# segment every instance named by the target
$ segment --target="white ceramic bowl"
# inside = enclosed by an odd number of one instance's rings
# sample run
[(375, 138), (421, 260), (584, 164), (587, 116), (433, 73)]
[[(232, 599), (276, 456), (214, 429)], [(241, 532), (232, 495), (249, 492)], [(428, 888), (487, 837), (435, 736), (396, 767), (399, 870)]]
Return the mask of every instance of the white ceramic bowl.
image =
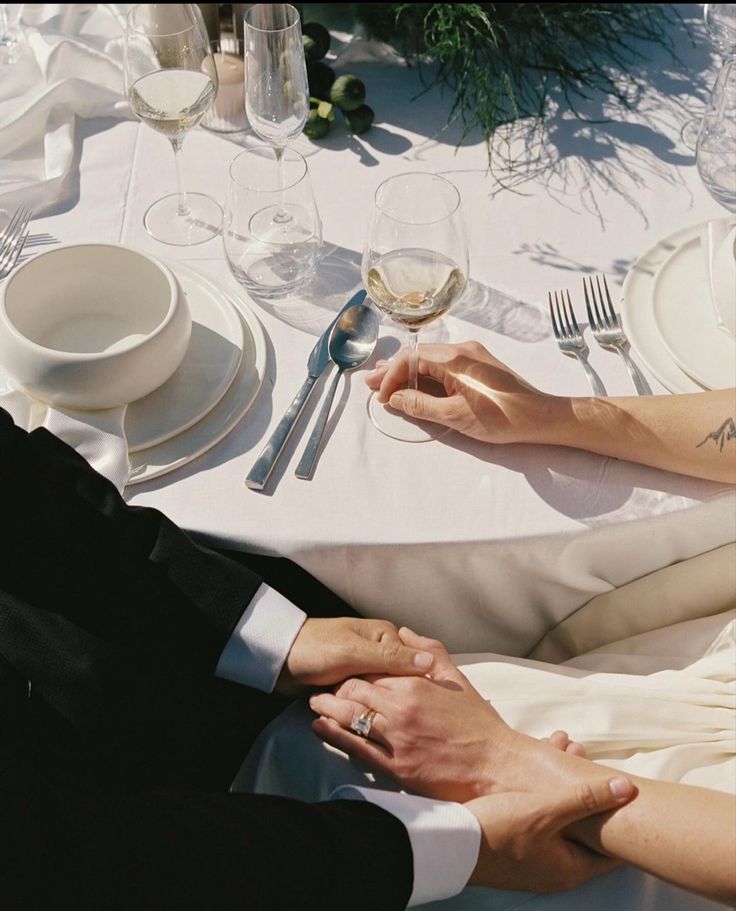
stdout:
[(84, 244), (56, 248), (38, 255), (20, 266), (0, 288), (0, 363), (16, 384), (33, 396), (51, 404), (84, 410), (111, 408), (140, 398), (162, 385), (180, 365), (189, 344), (191, 320), (186, 300), (170, 270), (151, 256), (117, 245)]

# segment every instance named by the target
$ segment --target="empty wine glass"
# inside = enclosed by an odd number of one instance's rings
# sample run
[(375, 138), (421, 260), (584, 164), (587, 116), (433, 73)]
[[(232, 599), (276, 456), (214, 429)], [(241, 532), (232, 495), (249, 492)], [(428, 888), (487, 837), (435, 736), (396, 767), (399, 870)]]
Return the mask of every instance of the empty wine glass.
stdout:
[[(703, 19), (708, 38), (723, 62), (736, 54), (736, 4), (703, 4)], [(681, 132), (681, 137), (686, 147), (692, 151), (696, 149), (698, 134), (702, 118), (694, 117), (686, 122)]]
[(698, 133), (696, 153), (696, 163), (699, 175), (705, 187), (718, 203), (731, 212), (736, 212), (736, 58), (724, 63), (719, 73)]
[[(279, 178), (283, 186), (283, 154), (285, 146), (300, 134), (306, 122), (309, 106), (306, 67), (298, 10), (288, 4), (256, 4), (246, 11), (244, 17), (244, 34), (246, 61), (246, 113), (254, 132), (273, 148), (279, 171)], [(294, 216), (282, 205), (274, 211), (274, 222), (288, 224)]]
[(185, 134), (198, 124), (213, 103), (217, 92), (217, 73), (212, 56), (209, 39), (200, 10), (195, 4), (138, 4), (131, 9), (127, 19), (124, 44), (125, 89), (132, 108), (142, 121), (168, 138), (173, 148), (178, 192), (158, 200), (145, 212), (144, 225), (153, 237), (163, 242), (176, 245), (190, 245), (204, 242), (219, 233), (222, 222), (222, 210), (217, 202), (204, 194), (185, 192), (181, 170), (181, 150)]
[[(442, 316), (462, 295), (467, 283), (469, 264), (468, 246), (460, 212), (460, 195), (456, 187), (444, 178), (430, 173), (415, 172), (397, 175), (381, 183), (375, 193), (374, 207), (367, 234), (362, 261), (363, 281), (369, 295), (379, 309), (410, 332), (409, 388), (417, 389), (418, 332), (422, 327)], [(385, 434), (404, 441), (418, 442), (434, 438), (440, 433), (436, 428), (415, 424), (379, 405), (374, 395), (369, 406), (372, 422)]]

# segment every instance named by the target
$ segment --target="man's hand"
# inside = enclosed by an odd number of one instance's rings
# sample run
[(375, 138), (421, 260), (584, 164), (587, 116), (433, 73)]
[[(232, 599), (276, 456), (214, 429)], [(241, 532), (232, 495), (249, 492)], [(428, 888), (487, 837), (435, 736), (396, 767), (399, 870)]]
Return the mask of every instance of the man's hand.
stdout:
[[(313, 729), (322, 739), (393, 776), (402, 784), (426, 796), (462, 801), (488, 793), (498, 787), (497, 777), (508, 761), (518, 762), (520, 755), (517, 742), (528, 740), (512, 730), (455, 666), (441, 642), (421, 637), (402, 627), (399, 634), (406, 646), (433, 654), (434, 662), (429, 677), (396, 677), (374, 676), (367, 679), (349, 678), (332, 693), (317, 694), (310, 699), (310, 705), (321, 717), (314, 722)], [(350, 731), (351, 724), (366, 708), (375, 711), (369, 740)], [(503, 784), (504, 790), (517, 789), (515, 782)]]
[(432, 378), (444, 387), (446, 397), (433, 396), (424, 392), (406, 389), (408, 377), (408, 354), (405, 349), (389, 361), (381, 362), (366, 378), (367, 385), (377, 392), (378, 401), (414, 417), (436, 422), (456, 430), (472, 438), (491, 443), (544, 442), (542, 435), (552, 412), (557, 413), (563, 400), (539, 391), (490, 354), (482, 345), (476, 342), (467, 342), (459, 344), (421, 344), (418, 350), (418, 375)]
[(615, 810), (629, 802), (637, 791), (625, 777), (617, 776), (592, 783), (581, 783), (556, 791), (541, 790), (537, 792), (499, 794), (470, 801), (466, 806), (478, 818), (482, 834), (479, 858), (469, 884), (489, 887), (545, 893), (566, 891), (615, 868), (621, 862), (601, 855), (565, 837), (564, 830), (579, 820)]
[(331, 686), (355, 675), (369, 674), (394, 675), (422, 675), (428, 673), (434, 661), (434, 655), (424, 648), (405, 644), (400, 640), (397, 628), (388, 621), (354, 618), (307, 619), (293, 644), (276, 684), (276, 693), (287, 696), (299, 695), (308, 687)]
[[(571, 743), (565, 732), (556, 732), (546, 743), (512, 730), (456, 667), (440, 642), (422, 637), (403, 627), (398, 634), (406, 646), (434, 654), (434, 663), (428, 676), (402, 677), (371, 676), (367, 679), (349, 678), (333, 692), (312, 695), (309, 706), (321, 716), (313, 723), (313, 729), (326, 742), (394, 777), (402, 785), (428, 797), (462, 802), (484, 795), (501, 792), (528, 792), (540, 787), (539, 782), (551, 791), (572, 787), (578, 782), (607, 780), (607, 772), (580, 757), (585, 752), (580, 745)], [(351, 731), (351, 723), (367, 708), (376, 711), (368, 739)]]

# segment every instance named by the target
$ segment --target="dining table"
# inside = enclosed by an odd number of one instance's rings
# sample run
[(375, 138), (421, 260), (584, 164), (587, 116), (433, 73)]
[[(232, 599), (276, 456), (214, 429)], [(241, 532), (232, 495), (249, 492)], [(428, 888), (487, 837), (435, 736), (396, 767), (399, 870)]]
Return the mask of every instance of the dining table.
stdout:
[[(476, 341), (544, 392), (567, 396), (590, 395), (586, 375), (556, 344), (548, 310), (548, 292), (568, 291), (590, 350), (590, 362), (610, 397), (636, 394), (622, 359), (595, 343), (585, 317), (583, 277), (605, 275), (618, 310), (625, 278), (638, 258), (666, 240), (726, 214), (707, 192), (680, 133), (687, 120), (700, 114), (718, 63), (703, 31), (701, 7), (684, 4), (665, 30), (672, 47), (642, 42), (629, 67), (637, 92), (628, 109), (601, 92), (579, 99), (574, 111), (561, 93), (551, 92), (542, 131), (521, 122), (492, 153), (477, 130), (464, 137), (461, 119), (447, 125), (454, 97), (449, 86), (432, 83), (432, 66), (409, 64), (395, 48), (368, 39), (349, 17), (349, 4), (303, 5), (304, 18), (321, 16), (333, 34), (329, 65), (363, 80), (376, 119), (368, 131), (355, 136), (339, 118), (320, 141), (299, 137), (293, 147), (306, 158), (324, 238), (316, 273), (307, 287), (282, 301), (252, 298), (229, 271), (221, 235), (196, 246), (169, 246), (152, 239), (142, 223), (147, 206), (176, 185), (170, 143), (133, 116), (124, 103), (119, 35), (120, 6), (77, 4), (72, 26), (43, 17), (35, 41), (66, 26), (72, 39), (108, 56), (106, 78), (111, 86), (120, 70), (120, 104), (99, 116), (94, 109), (72, 119), (73, 153), (52, 198), (38, 201), (25, 256), (35, 255), (34, 236), (54, 244), (107, 243), (136, 248), (170, 265), (175, 274), (201, 276), (240, 311), (253, 344), (243, 356), (253, 358), (258, 381), (233, 426), (200, 454), (132, 479), (123, 493), (129, 505), (159, 509), (207, 546), (291, 558), (364, 615), (386, 618), (442, 640), (451, 651), (527, 655), (546, 633), (593, 598), (660, 569), (736, 540), (736, 493), (732, 487), (574, 449), (539, 445), (490, 445), (451, 432), (429, 442), (405, 443), (381, 434), (369, 419), (366, 371), (406, 342), (401, 329), (382, 317), (377, 348), (366, 366), (348, 374), (339, 388), (314, 475), (305, 481), (294, 474), (332, 374), (323, 375), (264, 490), (248, 489), (248, 472), (307, 375), (307, 360), (317, 339), (361, 284), (361, 256), (376, 187), (392, 175), (420, 171), (443, 175), (459, 189), (470, 252), (469, 282), (464, 295), (443, 318), (422, 330), (421, 342)], [(230, 165), (238, 153), (261, 142), (250, 130), (221, 134), (199, 126), (187, 135), (183, 150), (184, 185), (224, 203)], [(657, 376), (634, 343), (631, 353), (655, 395), (676, 395)], [(0, 176), (0, 209), (20, 200), (4, 195)], [(46, 153), (61, 136), (49, 130)]]

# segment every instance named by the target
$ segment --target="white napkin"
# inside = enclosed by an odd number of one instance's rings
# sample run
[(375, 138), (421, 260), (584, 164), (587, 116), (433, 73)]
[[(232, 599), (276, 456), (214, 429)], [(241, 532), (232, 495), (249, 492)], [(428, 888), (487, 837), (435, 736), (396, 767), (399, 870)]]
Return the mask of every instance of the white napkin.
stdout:
[(706, 223), (701, 231), (700, 240), (712, 303), (718, 328), (733, 338), (736, 338), (736, 226), (724, 219)]
[(122, 60), (123, 13), (110, 4), (24, 4), (20, 24), (22, 28), (21, 48), (16, 62), (0, 68), (0, 208), (13, 209), (22, 203), (30, 206), (38, 216), (65, 197), (75, 163), (75, 117), (132, 117), (124, 92)]
[(20, 390), (14, 388), (6, 382), (5, 388), (0, 388), (0, 406), (8, 412), (18, 426), (30, 431), (40, 427), (44, 427), (76, 450), (93, 468), (110, 480), (121, 493), (130, 475), (127, 442), (124, 429), (124, 423), (127, 406), (95, 411), (86, 411), (54, 407), (28, 396)]

